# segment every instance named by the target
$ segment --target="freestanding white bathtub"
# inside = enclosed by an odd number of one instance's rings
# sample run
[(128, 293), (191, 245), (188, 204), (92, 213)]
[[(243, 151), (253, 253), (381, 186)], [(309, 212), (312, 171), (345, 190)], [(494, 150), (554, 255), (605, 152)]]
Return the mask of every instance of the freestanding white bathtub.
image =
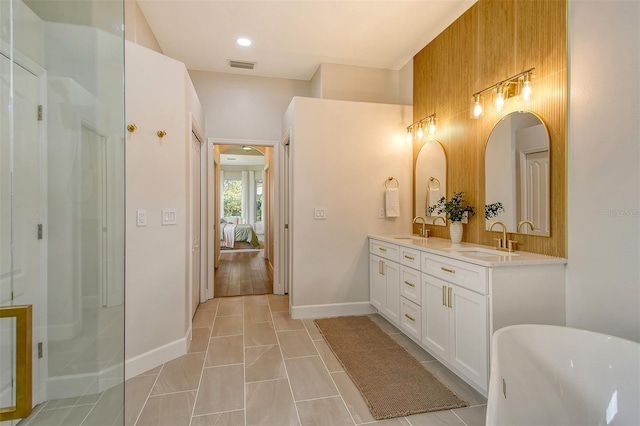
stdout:
[(533, 425), (540, 426), (563, 425), (640, 425), (640, 343), (598, 333), (561, 326), (535, 325), (516, 325), (500, 329), (493, 336), (492, 357), (486, 420), (486, 425)]

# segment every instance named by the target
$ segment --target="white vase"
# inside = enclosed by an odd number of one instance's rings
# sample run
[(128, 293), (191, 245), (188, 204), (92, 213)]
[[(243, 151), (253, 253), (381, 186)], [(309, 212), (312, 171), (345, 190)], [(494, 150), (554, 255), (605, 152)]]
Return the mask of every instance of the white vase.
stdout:
[(450, 224), (450, 236), (452, 243), (457, 244), (461, 242), (462, 241), (463, 231), (463, 227), (461, 222), (459, 221), (452, 221)]

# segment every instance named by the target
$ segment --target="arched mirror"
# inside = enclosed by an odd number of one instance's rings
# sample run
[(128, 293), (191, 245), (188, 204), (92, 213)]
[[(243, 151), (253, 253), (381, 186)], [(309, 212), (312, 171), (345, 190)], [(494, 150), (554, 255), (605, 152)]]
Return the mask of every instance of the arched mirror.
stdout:
[(546, 236), (550, 236), (550, 142), (547, 128), (538, 116), (529, 112), (514, 112), (502, 118), (494, 127), (488, 139), (485, 151), (485, 199), (486, 229), (495, 221), (500, 221), (506, 226), (507, 232)]
[[(441, 197), (446, 196), (446, 156), (442, 146), (437, 140), (428, 140), (422, 147), (417, 157), (415, 169), (415, 216), (419, 216), (424, 217), (427, 224), (433, 224), (442, 226), (446, 226), (446, 220), (439, 220), (434, 223), (437, 216), (436, 213), (428, 214), (427, 210), (428, 206), (436, 203)], [(444, 219), (444, 214), (439, 215)]]

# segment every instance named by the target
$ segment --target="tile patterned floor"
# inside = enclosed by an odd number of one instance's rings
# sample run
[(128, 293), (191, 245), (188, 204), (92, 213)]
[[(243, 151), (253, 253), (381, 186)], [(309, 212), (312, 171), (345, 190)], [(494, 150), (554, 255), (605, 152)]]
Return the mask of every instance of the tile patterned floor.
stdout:
[(107, 393), (117, 396), (121, 389), (117, 387), (104, 393), (97, 401), (68, 400), (52, 401), (42, 405), (29, 419), (26, 425), (49, 425), (122, 424), (123, 418), (126, 426), (165, 425), (169, 426), (240, 425), (312, 425), (327, 426), (371, 424), (415, 426), (438, 425), (485, 425), (486, 399), (461, 380), (379, 315), (371, 315), (372, 319), (452, 389), (471, 404), (466, 408), (428, 413), (376, 422), (372, 417), (360, 393), (330, 350), (312, 320), (292, 320), (288, 314), (288, 297), (273, 295), (255, 295), (215, 299), (200, 306), (194, 319), (193, 340), (187, 354), (125, 382), (125, 411), (120, 413), (105, 412), (101, 403)]
[[(330, 350), (311, 320), (292, 320), (288, 314), (288, 300), (287, 296), (259, 295), (215, 299), (199, 307), (194, 322), (194, 337), (188, 354), (151, 371), (129, 380), (126, 384), (126, 424), (131, 426), (156, 425), (350, 425), (375, 423), (363, 399)], [(389, 420), (377, 423), (389, 425), (483, 425), (486, 408), (486, 400), (381, 317), (373, 314), (373, 319), (447, 384), (470, 403), (470, 407)]]

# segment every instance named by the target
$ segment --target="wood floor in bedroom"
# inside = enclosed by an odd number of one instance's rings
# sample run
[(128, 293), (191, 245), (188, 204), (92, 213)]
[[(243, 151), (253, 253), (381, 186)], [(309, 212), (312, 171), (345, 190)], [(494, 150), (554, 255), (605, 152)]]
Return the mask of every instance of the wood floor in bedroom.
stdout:
[(214, 293), (215, 297), (268, 294), (273, 294), (273, 275), (271, 270), (268, 265), (268, 261), (264, 257), (264, 250), (258, 251), (223, 251), (221, 254), (221, 263), (215, 273)]

